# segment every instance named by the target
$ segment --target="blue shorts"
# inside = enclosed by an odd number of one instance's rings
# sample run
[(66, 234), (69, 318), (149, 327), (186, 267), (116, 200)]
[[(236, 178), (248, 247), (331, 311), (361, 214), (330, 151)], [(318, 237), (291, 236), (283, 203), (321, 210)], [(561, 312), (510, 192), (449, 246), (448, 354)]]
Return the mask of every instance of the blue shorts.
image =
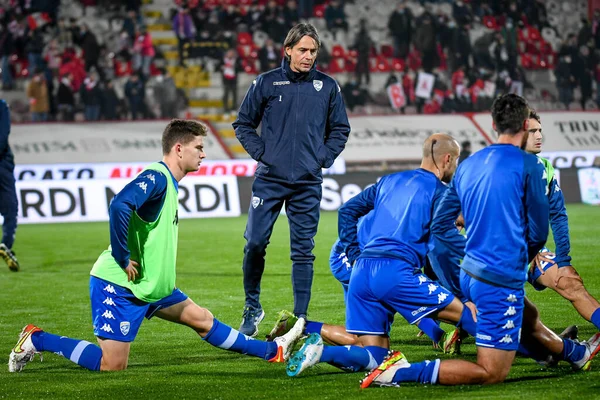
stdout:
[(348, 261), (348, 259), (345, 253), (337, 253), (334, 246), (331, 251), (330, 256), (329, 262), (331, 271), (334, 277), (342, 284), (344, 291), (345, 298), (347, 297), (348, 287), (352, 270), (352, 266)]
[(414, 324), (427, 315), (447, 307), (455, 298), (453, 294), (421, 273), (415, 273), (414, 267), (398, 259), (376, 258), (365, 259), (359, 258), (353, 268), (349, 287), (346, 310), (346, 329), (349, 333), (358, 334), (385, 335), (389, 333), (394, 316), (396, 312), (400, 313), (410, 324)]
[(514, 289), (492, 285), (472, 277), (461, 269), (461, 287), (468, 299), (474, 303), (477, 308), (477, 322), (476, 345), (508, 351), (513, 351), (518, 349), (520, 338), (524, 306), (524, 289)]
[[(529, 268), (527, 277), (528, 281), (537, 291), (541, 291), (547, 288), (543, 285), (536, 282), (542, 274), (542, 273), (538, 267), (534, 265), (533, 268)], [(555, 265), (555, 264), (547, 262), (541, 262), (541, 266), (544, 272), (551, 267)], [(544, 247), (540, 252), (549, 252), (549, 249)], [(553, 257), (547, 257), (550, 258), (555, 258)]]
[(144, 317), (150, 319), (158, 310), (172, 306), (186, 300), (188, 297), (178, 289), (174, 289), (172, 294), (154, 303), (147, 303), (136, 298), (130, 290), (99, 278), (91, 276), (90, 281), (90, 294), (94, 335), (101, 338), (125, 342), (133, 342)]

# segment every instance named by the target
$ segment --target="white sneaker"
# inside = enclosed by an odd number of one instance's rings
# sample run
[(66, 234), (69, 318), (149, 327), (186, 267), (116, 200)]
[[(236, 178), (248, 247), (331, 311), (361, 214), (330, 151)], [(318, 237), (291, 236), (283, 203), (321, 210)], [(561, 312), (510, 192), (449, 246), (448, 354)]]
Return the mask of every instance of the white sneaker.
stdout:
[(600, 350), (600, 333), (596, 333), (595, 335), (591, 337), (588, 341), (581, 343), (587, 347), (585, 355), (582, 359), (578, 361), (571, 364), (573, 370), (578, 371), (578, 370), (587, 371), (591, 369), (591, 362), (593, 358), (597, 355)]
[(8, 368), (9, 366), (9, 372), (20, 372), (28, 362), (32, 361), (35, 354), (42, 354), (37, 351), (32, 342), (31, 335), (35, 332), (41, 332), (42, 330), (35, 325), (29, 324), (23, 328), (18, 341), (14, 348), (13, 348), (9, 357)]
[(306, 321), (305, 318), (299, 318), (293, 326), (285, 335), (275, 338), (274, 341), (278, 346), (277, 353), (269, 362), (284, 362), (288, 360), (293, 349), (295, 345), (301, 337), (303, 333)]
[(317, 333), (313, 333), (308, 336), (300, 350), (293, 355), (289, 361), (286, 368), (286, 372), (288, 376), (293, 377), (298, 375), (308, 368), (317, 364), (320, 360), (324, 347), (322, 337)]
[(365, 375), (365, 378), (360, 381), (360, 386), (362, 390), (372, 385), (383, 386), (392, 386), (396, 387), (400, 385), (391, 381), (399, 369), (410, 367), (410, 364), (402, 353), (398, 351), (390, 351), (388, 357), (377, 367)]

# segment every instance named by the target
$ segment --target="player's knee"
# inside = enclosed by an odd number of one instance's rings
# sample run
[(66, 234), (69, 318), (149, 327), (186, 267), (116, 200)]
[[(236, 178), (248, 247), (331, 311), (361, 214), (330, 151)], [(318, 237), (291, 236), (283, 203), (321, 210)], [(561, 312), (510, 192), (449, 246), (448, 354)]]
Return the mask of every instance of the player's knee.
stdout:
[(496, 384), (504, 382), (504, 381), (508, 375), (508, 371), (501, 370), (498, 370), (494, 371), (486, 371), (485, 378), (483, 382), (481, 383), (486, 384)]
[(265, 240), (255, 239), (251, 239), (246, 242), (245, 250), (246, 254), (253, 255), (264, 255), (266, 252), (267, 243), (269, 243)]
[(101, 361), (101, 365), (100, 370), (103, 371), (121, 371), (126, 369), (128, 364), (127, 359), (103, 356)]
[(184, 324), (192, 328), (196, 331), (201, 334), (206, 333), (210, 330), (212, 326), (214, 321), (214, 317), (212, 313), (208, 310), (195, 304), (192, 308), (183, 313), (181, 319)]

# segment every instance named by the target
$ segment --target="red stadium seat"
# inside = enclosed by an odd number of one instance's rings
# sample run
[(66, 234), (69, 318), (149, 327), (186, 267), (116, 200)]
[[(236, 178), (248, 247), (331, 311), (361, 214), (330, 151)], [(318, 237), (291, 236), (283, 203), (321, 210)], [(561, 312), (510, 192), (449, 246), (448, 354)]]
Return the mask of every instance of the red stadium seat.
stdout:
[(381, 48), (381, 55), (383, 55), (385, 57), (389, 58), (393, 57), (393, 47), (390, 45), (382, 45)]
[(345, 71), (344, 64), (344, 60), (341, 58), (332, 58), (331, 62), (329, 66), (329, 72), (333, 74), (338, 73), (344, 72)]
[(344, 48), (340, 45), (334, 45), (332, 48), (331, 53), (332, 57), (339, 58), (345, 58), (346, 56)]
[(492, 16), (484, 16), (483, 19), (483, 25), (490, 29), (496, 30), (499, 28), (496, 19)]
[(537, 41), (541, 39), (541, 36), (539, 31), (537, 28), (530, 26), (526, 29), (528, 30), (528, 34), (527, 35), (529, 40), (532, 41)]
[(313, 13), (314, 11), (314, 16), (318, 18), (324, 18), (325, 10), (325, 5), (323, 4), (318, 5), (314, 6)]
[(238, 45), (249, 45), (253, 43), (252, 36), (247, 32), (240, 32), (238, 35), (237, 39)]
[(387, 58), (381, 56), (377, 58), (377, 71), (380, 72), (389, 72), (391, 71), (391, 67), (389, 62)]
[(404, 69), (406, 65), (405, 61), (403, 59), (395, 58), (394, 58), (392, 62), (392, 67), (394, 71), (400, 72), (404, 71)]
[(521, 60), (521, 66), (525, 69), (532, 69), (533, 67), (533, 61), (530, 55), (526, 54), (522, 54), (521, 57), (520, 62)]

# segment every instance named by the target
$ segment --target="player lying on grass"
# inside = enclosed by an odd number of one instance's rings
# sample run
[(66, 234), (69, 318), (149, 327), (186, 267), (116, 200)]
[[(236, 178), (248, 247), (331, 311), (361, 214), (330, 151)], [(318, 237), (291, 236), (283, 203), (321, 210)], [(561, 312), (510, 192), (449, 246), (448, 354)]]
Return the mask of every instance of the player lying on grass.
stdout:
[[(429, 226), (433, 212), (433, 206), (446, 189), (441, 180), (449, 180), (456, 167), (456, 161), (459, 155), (459, 145), (450, 135), (436, 133), (426, 140), (423, 147), (423, 159), (420, 169), (388, 175), (346, 203), (340, 210), (338, 225), (340, 240), (345, 249), (351, 263), (356, 259), (350, 279), (346, 309), (346, 331), (358, 336), (357, 345), (341, 347), (337, 346), (324, 346), (320, 335), (316, 333), (310, 335), (300, 350), (288, 361), (287, 374), (294, 377), (307, 368), (319, 362), (325, 362), (349, 371), (372, 369), (388, 352), (390, 326), (397, 311), (412, 325), (427, 316), (459, 325), (468, 332), (475, 333), (475, 324), (472, 313), (449, 291), (425, 276), (421, 271), (428, 250)], [(357, 220), (370, 212), (374, 213), (359, 229), (366, 229), (363, 252), (359, 250), (357, 227)]]
[(571, 363), (574, 369), (587, 369), (599, 348), (600, 334), (595, 334), (589, 342), (581, 344), (566, 339), (562, 341), (550, 331), (530, 329), (540, 328), (541, 323), (535, 314), (532, 319), (527, 313), (535, 308), (527, 306), (524, 291), (527, 263), (533, 259), (545, 243), (548, 233), (549, 205), (545, 193), (547, 185), (546, 174), (542, 165), (536, 158), (522, 151), (527, 140), (529, 107), (522, 97), (510, 94), (497, 98), (492, 107), (494, 128), (498, 134), (498, 142), (476, 153), (461, 164), (435, 213), (431, 227), (432, 233), (444, 241), (445, 232), (454, 229), (454, 223), (462, 210), (467, 230), (466, 254), (461, 265), (461, 288), (467, 297), (474, 302), (478, 310), (476, 339), (477, 363), (460, 360), (438, 360), (409, 364), (401, 352), (395, 352), (360, 383), (362, 388), (370, 385), (395, 386), (403, 382), (414, 382), (449, 385), (470, 384), (489, 384), (503, 382), (510, 369), (520, 342), (522, 324), (524, 338), (529, 338)]
[(175, 286), (178, 233), (178, 183), (186, 174), (197, 170), (205, 157), (203, 139), (206, 135), (206, 127), (196, 121), (175, 119), (168, 124), (162, 136), (163, 160), (149, 166), (115, 196), (109, 208), (110, 248), (101, 254), (91, 270), (90, 289), (93, 327), (99, 346), (86, 341), (50, 334), (31, 324), (25, 327), (10, 355), (8, 364), (10, 372), (19, 372), (39, 352), (54, 352), (89, 370), (124, 370), (127, 366), (130, 347), (144, 318), (156, 317), (190, 327), (211, 345), (224, 349), (261, 358), (273, 362), (282, 362), (287, 359), (304, 326), (304, 319), (299, 319), (295, 325), (285, 336), (276, 338), (274, 342), (264, 342), (247, 337), (216, 319), (210, 311), (197, 305)]
[[(563, 297), (571, 302), (580, 315), (600, 330), (600, 303), (587, 291), (580, 276), (571, 264), (568, 218), (563, 195), (557, 181), (554, 169), (548, 160), (538, 156), (545, 167), (548, 180), (548, 196), (550, 207), (550, 224), (553, 232), (556, 249), (554, 254), (543, 250), (536, 257), (529, 271), (528, 280), (536, 290), (543, 290), (547, 287), (551, 288)], [(542, 128), (540, 116), (531, 109), (529, 117), (529, 136), (526, 149), (528, 153), (538, 155), (542, 150)]]

